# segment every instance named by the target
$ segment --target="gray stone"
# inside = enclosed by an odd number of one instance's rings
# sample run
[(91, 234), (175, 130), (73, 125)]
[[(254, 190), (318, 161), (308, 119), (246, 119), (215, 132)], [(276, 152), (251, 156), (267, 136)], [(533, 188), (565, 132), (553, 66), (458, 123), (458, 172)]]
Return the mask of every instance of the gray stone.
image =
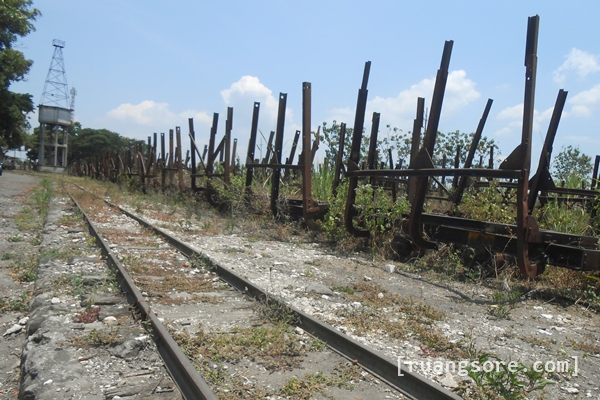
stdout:
[(6, 336), (11, 335), (11, 334), (20, 332), (23, 328), (23, 326), (18, 324), (14, 324), (13, 326), (6, 331), (3, 335), (4, 336)]
[(70, 259), (67, 262), (68, 265), (73, 265), (79, 262), (85, 262), (98, 263), (103, 262), (103, 260), (99, 258), (95, 257), (74, 257)]
[(48, 304), (51, 299), (51, 294), (49, 293), (44, 293), (35, 297), (30, 301), (29, 308), (29, 312), (31, 313), (33, 312), (40, 307), (45, 305)]
[(305, 290), (307, 293), (312, 292), (314, 292), (318, 294), (327, 295), (333, 295), (333, 291), (325, 285), (317, 283), (310, 283), (306, 288)]
[(104, 295), (94, 294), (96, 295), (86, 296), (82, 299), (81, 304), (82, 307), (86, 307), (90, 303), (94, 305), (113, 305), (125, 302), (126, 301), (124, 297), (113, 295)]
[(124, 317), (132, 315), (128, 307), (123, 307), (119, 308), (115, 307), (101, 307), (100, 309), (99, 316), (99, 320), (103, 320), (105, 318), (109, 316), (113, 316), (117, 318), (118, 318)]
[(82, 282), (84, 285), (93, 286), (102, 282), (108, 280), (108, 276), (104, 275), (91, 275), (87, 276), (83, 276), (82, 278)]
[(451, 373), (447, 372), (444, 378), (440, 379), (439, 383), (440, 382), (443, 386), (450, 388), (454, 388), (458, 387), (458, 384)]
[(109, 353), (114, 356), (126, 359), (136, 357), (143, 345), (143, 343), (134, 339), (130, 339), (132, 340), (127, 340), (122, 343), (113, 346), (108, 349)]
[(106, 390), (105, 395), (107, 398), (111, 398), (114, 400), (115, 398), (128, 397), (138, 395), (147, 395), (152, 393), (152, 390), (161, 382), (155, 381), (148, 383), (142, 383), (135, 385), (131, 385), (120, 388), (111, 388)]
[(386, 264), (383, 266), (383, 270), (389, 273), (394, 273), (396, 268), (395, 265), (391, 264)]

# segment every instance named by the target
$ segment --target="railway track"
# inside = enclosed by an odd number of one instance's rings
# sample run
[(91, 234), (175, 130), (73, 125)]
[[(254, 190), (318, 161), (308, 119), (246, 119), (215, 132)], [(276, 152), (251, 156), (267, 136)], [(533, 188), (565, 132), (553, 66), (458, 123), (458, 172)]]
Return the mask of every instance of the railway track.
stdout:
[(215, 261), (186, 243), (122, 207), (103, 201), (92, 193), (78, 186), (71, 196), (88, 220), (90, 231), (96, 237), (111, 265), (118, 270), (121, 287), (142, 318), (146, 319), (157, 338), (158, 348), (185, 398), (268, 398), (274, 395), (293, 398), (312, 391), (339, 398), (461, 398), (453, 393), (415, 373), (404, 371), (404, 376), (398, 376), (397, 362), (367, 347), (298, 308), (291, 307), (262, 288)]

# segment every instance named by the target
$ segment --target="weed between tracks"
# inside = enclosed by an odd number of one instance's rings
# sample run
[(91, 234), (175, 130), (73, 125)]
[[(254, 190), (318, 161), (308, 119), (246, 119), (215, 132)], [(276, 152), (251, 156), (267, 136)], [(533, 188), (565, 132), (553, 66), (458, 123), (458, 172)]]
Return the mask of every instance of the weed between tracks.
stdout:
[(82, 348), (99, 347), (122, 343), (126, 336), (121, 331), (120, 327), (111, 327), (108, 329), (100, 329), (92, 328), (85, 336), (75, 337), (70, 337), (69, 340), (71, 345), (75, 347)]
[[(74, 296), (80, 296), (92, 292), (99, 292), (118, 293), (120, 290), (118, 283), (113, 275), (104, 277), (88, 276), (80, 273), (62, 275), (54, 281), (56, 286)], [(114, 274), (111, 270), (110, 274)]]
[(263, 367), (270, 373), (277, 371), (290, 371), (299, 367), (304, 356), (310, 352), (324, 350), (325, 346), (323, 342), (314, 339), (306, 343), (300, 340), (286, 323), (269, 324), (260, 327), (246, 328), (235, 328), (228, 332), (219, 331), (210, 332), (200, 329), (194, 337), (184, 333), (174, 333), (174, 337), (186, 355), (195, 363), (196, 367), (214, 387), (219, 399), (265, 399), (275, 395), (285, 396), (292, 399), (310, 399), (314, 394), (332, 386), (353, 390), (353, 382), (358, 382), (362, 377), (360, 367), (343, 363), (335, 367), (332, 374), (326, 375), (322, 371), (308, 372), (302, 379), (292, 375), (279, 390), (267, 387), (258, 387), (245, 377), (230, 372), (227, 365), (248, 365), (256, 364)]
[(335, 366), (331, 375), (326, 375), (321, 371), (313, 372), (309, 372), (301, 379), (294, 376), (287, 381), (279, 393), (284, 396), (289, 396), (294, 399), (312, 399), (315, 393), (320, 392), (326, 388), (332, 386), (350, 390), (354, 389), (354, 382), (361, 381), (363, 369), (348, 362), (342, 362)]
[(99, 315), (100, 311), (100, 307), (90, 307), (80, 312), (73, 318), (73, 322), (78, 323), (92, 323), (98, 320)]
[[(415, 302), (412, 298), (404, 297), (388, 292), (379, 285), (369, 282), (360, 282), (350, 287), (338, 287), (345, 297), (358, 307), (342, 309), (337, 312), (336, 316), (342, 318), (346, 327), (352, 329), (354, 334), (363, 335), (370, 333), (382, 333), (391, 338), (401, 340), (416, 339), (422, 346), (424, 352), (432, 356), (442, 355), (463, 358), (468, 356), (467, 352), (461, 347), (461, 343), (451, 343), (435, 325), (435, 322), (443, 319), (444, 315), (430, 306), (422, 303)], [(332, 324), (339, 324), (339, 321), (331, 320)]]

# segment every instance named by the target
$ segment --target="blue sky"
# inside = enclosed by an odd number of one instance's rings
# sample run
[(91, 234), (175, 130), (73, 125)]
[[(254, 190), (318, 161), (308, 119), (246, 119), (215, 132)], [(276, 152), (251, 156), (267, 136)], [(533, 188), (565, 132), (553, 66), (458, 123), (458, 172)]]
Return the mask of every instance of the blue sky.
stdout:
[(288, 93), (285, 139), (288, 144), (301, 123), (301, 90), (303, 81), (312, 82), (312, 127), (334, 120), (353, 126), (354, 110), (365, 61), (372, 61), (366, 127), (368, 133), (372, 111), (381, 112), (381, 135), (385, 136), (388, 124), (407, 133), (411, 130), (418, 96), (425, 97), (428, 107), (445, 40), (454, 40), (449, 78), (439, 130), (474, 132), (489, 97), (495, 100), (483, 134), (497, 141), (504, 157), (520, 142), (524, 78), (524, 53), (527, 16), (540, 15), (533, 160), (537, 160), (559, 88), (570, 92), (554, 146), (556, 155), (562, 146), (575, 145), (592, 157), (600, 153), (600, 35), (600, 1), (377, 1), (206, 1), (111, 0), (95, 1), (69, 0), (33, 0), (42, 15), (35, 24), (37, 30), (19, 41), (18, 48), (34, 63), (27, 80), (13, 85), (12, 91), (32, 93), (37, 104), (40, 100), (53, 51), (52, 39), (61, 39), (67, 43), (63, 50), (69, 87), (76, 87), (75, 116), (84, 127), (105, 128), (138, 139), (179, 126), (187, 134), (187, 118), (194, 117), (199, 144), (207, 142), (213, 112), (220, 113), (219, 135), (223, 135), (227, 106), (234, 107), (233, 136), (239, 139), (239, 153), (245, 152), (250, 129), (253, 101), (261, 102), (259, 129), (266, 135), (275, 129), (278, 93)]

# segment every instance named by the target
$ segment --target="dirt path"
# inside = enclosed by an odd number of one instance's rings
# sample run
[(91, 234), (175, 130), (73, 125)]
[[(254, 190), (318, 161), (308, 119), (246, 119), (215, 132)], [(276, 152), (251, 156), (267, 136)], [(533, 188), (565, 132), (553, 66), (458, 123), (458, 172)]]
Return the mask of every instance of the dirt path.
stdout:
[(25, 338), (23, 331), (3, 336), (7, 330), (18, 324), (27, 314), (26, 294), (32, 287), (32, 283), (20, 283), (11, 276), (11, 269), (17, 255), (23, 255), (35, 251), (35, 247), (32, 243), (31, 233), (20, 231), (15, 222), (15, 218), (24, 207), (24, 201), (30, 193), (32, 188), (39, 182), (40, 178), (5, 171), (0, 178), (0, 361), (0, 399), (15, 399), (17, 395), (20, 376), (19, 367), (21, 351)]

